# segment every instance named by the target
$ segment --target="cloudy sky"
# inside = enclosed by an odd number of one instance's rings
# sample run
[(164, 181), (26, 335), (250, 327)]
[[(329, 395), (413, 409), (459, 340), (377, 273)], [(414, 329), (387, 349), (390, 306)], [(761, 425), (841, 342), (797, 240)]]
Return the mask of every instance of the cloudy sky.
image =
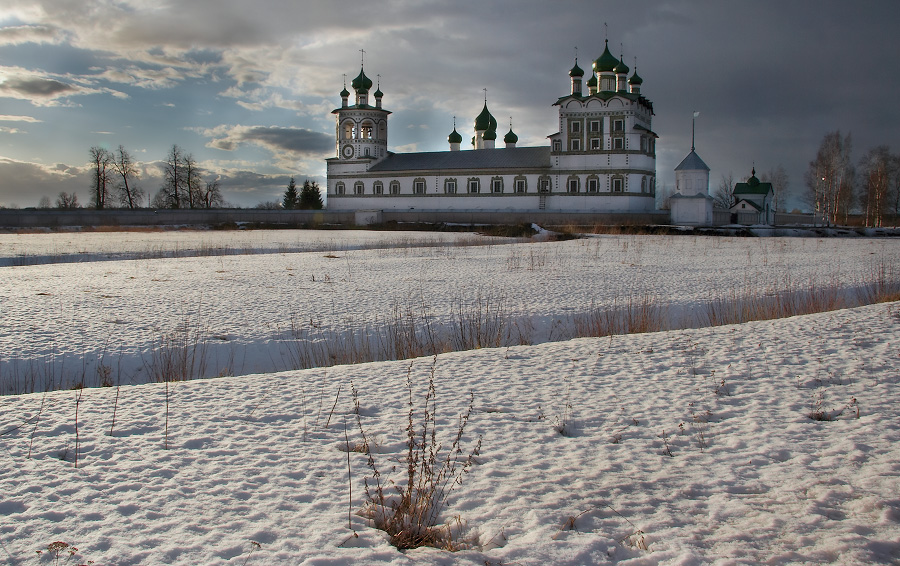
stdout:
[(711, 168), (711, 186), (727, 173), (746, 178), (754, 162), (758, 172), (784, 165), (794, 194), (802, 191), (804, 170), (827, 131), (852, 132), (855, 156), (880, 143), (898, 150), (900, 75), (899, 2), (893, 0), (852, 2), (827, 0), (742, 2), (675, 0), (665, 2), (489, 0), (347, 2), (288, 0), (5, 0), (0, 8), (0, 205), (34, 206), (45, 195), (54, 200), (60, 191), (76, 192), (83, 203), (89, 201), (89, 148), (125, 146), (142, 164), (142, 187), (152, 195), (159, 187), (159, 163), (175, 143), (198, 160), (207, 180), (218, 179), (229, 202), (243, 207), (279, 198), (290, 176), (324, 182), (325, 159), (334, 152), (334, 116), (345, 74), (350, 80), (359, 72), (363, 48), (366, 74), (380, 82), (385, 107), (391, 111), (388, 148), (394, 151), (445, 151), (455, 115), (460, 133), (468, 140), (486, 88), (489, 107), (504, 129), (510, 118), (522, 146), (546, 145), (557, 124), (554, 102), (569, 91), (568, 76), (576, 51), (583, 69), (603, 52), (604, 38), (644, 80), (643, 94), (654, 103), (660, 184), (674, 184), (674, 168), (690, 150), (692, 112), (698, 110), (696, 150)]

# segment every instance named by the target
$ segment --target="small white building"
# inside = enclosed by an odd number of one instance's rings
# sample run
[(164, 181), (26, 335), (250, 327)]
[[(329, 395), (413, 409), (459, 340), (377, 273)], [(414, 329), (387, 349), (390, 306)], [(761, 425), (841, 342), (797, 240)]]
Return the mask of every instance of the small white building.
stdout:
[(709, 194), (709, 168), (698, 155), (692, 146), (691, 153), (675, 168), (676, 178), (676, 191), (670, 198), (671, 223), (679, 225), (711, 226), (713, 222), (713, 198)]
[(730, 210), (735, 221), (742, 224), (753, 224), (774, 225), (775, 210), (773, 205), (774, 197), (774, 189), (771, 183), (760, 181), (755, 175), (755, 166), (747, 183), (736, 183), (733, 191), (734, 203)]
[(475, 120), (471, 150), (460, 150), (463, 138), (454, 127), (448, 138), (448, 152), (393, 153), (388, 150), (388, 112), (382, 106), (383, 93), (377, 88), (372, 106), (368, 94), (373, 85), (362, 69), (351, 85), (355, 92), (355, 104), (349, 104), (350, 91), (341, 91), (342, 105), (332, 112), (336, 117), (336, 156), (327, 160), (327, 208), (341, 210), (482, 210), (511, 211), (544, 210), (583, 212), (646, 212), (655, 210), (656, 135), (651, 128), (653, 104), (641, 94), (642, 79), (612, 54), (607, 46), (600, 58), (593, 62), (591, 78), (587, 82), (588, 94), (583, 89), (584, 71), (576, 64), (569, 72), (570, 91), (554, 103), (558, 110), (559, 132), (549, 135), (550, 145), (537, 147), (517, 147), (518, 138), (511, 128), (503, 139), (504, 147), (496, 147), (497, 122), (486, 105)]

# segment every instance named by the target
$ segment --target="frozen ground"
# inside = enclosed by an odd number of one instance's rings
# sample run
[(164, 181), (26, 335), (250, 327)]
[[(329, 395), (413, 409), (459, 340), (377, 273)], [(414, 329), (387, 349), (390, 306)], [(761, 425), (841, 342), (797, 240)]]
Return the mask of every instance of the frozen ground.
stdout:
[[(450, 498), (443, 521), (459, 516), (468, 548), (455, 554), (426, 548), (400, 553), (359, 514), (365, 503), (362, 484), (369, 473), (365, 456), (351, 451), (348, 475), (345, 426), (352, 445), (360, 441), (350, 395), (351, 383), (359, 392), (361, 423), (375, 441), (378, 466), (398, 482), (403, 468), (407, 362), (400, 361), (174, 383), (156, 384), (84, 390), (76, 408), (77, 391), (0, 397), (0, 558), (12, 566), (53, 562), (34, 553), (59, 540), (78, 547), (72, 564), (133, 565), (375, 564), (568, 565), (599, 564), (896, 564), (900, 555), (900, 415), (898, 411), (900, 304), (890, 303), (774, 321), (443, 354), (436, 361), (438, 432), (447, 446), (471, 391), (475, 408), (462, 442), (467, 451), (479, 434), (483, 445), (476, 463)], [(415, 393), (422, 394), (432, 360), (416, 359), (411, 367)], [(554, 424), (567, 423), (570, 436), (557, 434)], [(835, 420), (813, 421), (812, 411)]]
[[(851, 288), (900, 266), (900, 243), (895, 239), (857, 239), (606, 236), (563, 242), (539, 242), (493, 245), (494, 240), (471, 235), (363, 232), (270, 231), (262, 232), (181, 232), (0, 235), (0, 259), (82, 257), (94, 261), (0, 267), (0, 393), (19, 392), (74, 385), (127, 384), (151, 382), (164, 364), (188, 365), (195, 376), (240, 375), (305, 367), (302, 350), (309, 345), (373, 336), (390, 340), (410, 322), (444, 336), (456, 336), (467, 323), (499, 324), (500, 344), (531, 344), (576, 337), (576, 321), (594, 309), (646, 303), (663, 310), (668, 317), (703, 325), (708, 301), (746, 295), (761, 296), (811, 286)], [(115, 260), (123, 254), (134, 258), (149, 250), (159, 253), (229, 249), (229, 255)], [(482, 239), (486, 246), (455, 245), (458, 240)], [(315, 250), (304, 252), (277, 251), (282, 245)], [(234, 250), (265, 252), (248, 255), (231, 255)], [(422, 240), (439, 245), (420, 247)]]
[[(544, 565), (619, 564), (897, 564), (900, 559), (900, 303), (891, 303), (740, 325), (542, 343), (442, 354), (434, 362), (438, 435), (448, 447), (472, 393), (475, 407), (462, 439), (465, 453), (482, 437), (476, 463), (450, 497), (441, 521), (464, 525), (458, 553), (421, 549), (399, 552), (365, 518), (366, 455), (346, 450), (361, 441), (351, 390), (358, 390), (360, 420), (385, 478), (403, 483), (408, 394), (406, 384), (408, 360), (253, 374), (254, 367), (290, 366), (290, 326), (311, 323), (323, 328), (388, 324), (397, 305), (420, 305), (436, 327), (453, 323), (454, 311), (486, 303), (502, 306), (532, 342), (566, 337), (572, 318), (596, 305), (649, 297), (672, 312), (692, 314), (708, 299), (817, 284), (851, 287), (900, 260), (896, 241), (606, 236), (578, 241), (459, 247), (357, 249), (340, 238), (310, 252), (107, 261), (0, 267), (0, 376), (9, 380), (30, 367), (55, 375), (83, 372), (103, 356), (101, 366), (136, 366), (112, 375), (129, 385), (0, 397), (0, 561), (13, 566), (54, 563), (46, 548), (57, 540), (79, 548), (67, 563), (107, 565), (400, 564)], [(220, 372), (223, 359), (236, 377), (141, 385), (165, 334), (191, 334), (208, 347), (209, 371)], [(420, 357), (411, 364), (417, 427), (432, 359)], [(84, 254), (119, 254), (115, 244), (105, 243)], [(76, 240), (53, 253), (66, 254), (85, 242)]]

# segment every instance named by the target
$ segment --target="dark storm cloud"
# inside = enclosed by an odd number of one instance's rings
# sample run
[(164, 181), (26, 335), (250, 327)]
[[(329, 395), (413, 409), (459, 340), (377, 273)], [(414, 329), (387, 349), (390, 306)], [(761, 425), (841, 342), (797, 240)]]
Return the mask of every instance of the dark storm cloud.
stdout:
[(63, 94), (76, 92), (78, 89), (70, 85), (56, 80), (39, 78), (23, 79), (19, 79), (13, 78), (0, 85), (0, 89), (28, 97), (42, 97), (53, 98)]
[(334, 146), (334, 140), (332, 135), (301, 128), (290, 128), (273, 126), (269, 127), (259, 126), (221, 126), (202, 133), (213, 138), (208, 145), (222, 150), (233, 151), (243, 144), (249, 143), (264, 147), (274, 152), (290, 152), (295, 154), (320, 155), (333, 150)]

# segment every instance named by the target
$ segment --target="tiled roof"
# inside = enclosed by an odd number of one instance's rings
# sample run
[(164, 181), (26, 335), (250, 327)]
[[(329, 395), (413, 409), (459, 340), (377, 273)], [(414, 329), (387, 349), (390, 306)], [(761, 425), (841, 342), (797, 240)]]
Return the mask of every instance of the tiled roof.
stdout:
[(478, 170), (550, 168), (550, 147), (525, 147), (523, 148), (501, 148), (477, 150), (390, 154), (386, 158), (369, 168), (369, 172), (442, 170)]
[(675, 171), (686, 170), (701, 170), (710, 171), (710, 169), (696, 153), (693, 149), (675, 169)]

